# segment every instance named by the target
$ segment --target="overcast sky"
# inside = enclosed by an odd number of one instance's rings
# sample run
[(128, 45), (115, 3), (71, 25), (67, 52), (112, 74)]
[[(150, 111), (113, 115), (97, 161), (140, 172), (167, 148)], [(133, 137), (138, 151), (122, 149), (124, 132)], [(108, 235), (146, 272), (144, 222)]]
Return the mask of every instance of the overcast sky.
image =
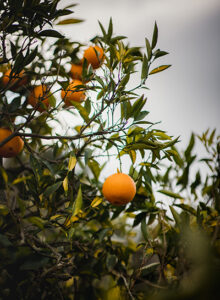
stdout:
[[(147, 91), (148, 101), (147, 108), (150, 112), (149, 117), (151, 121), (161, 121), (159, 128), (176, 137), (180, 134), (183, 148), (186, 144), (191, 132), (201, 133), (208, 128), (218, 128), (218, 134), (220, 127), (220, 58), (220, 0), (214, 0), (116, 0), (81, 0), (74, 10), (74, 17), (85, 18), (85, 23), (59, 28), (74, 40), (86, 43), (99, 32), (98, 19), (106, 28), (111, 16), (113, 20), (114, 33), (118, 35), (125, 35), (132, 46), (144, 46), (145, 37), (151, 38), (155, 21), (157, 21), (159, 32), (158, 48), (171, 53), (157, 61), (163, 64), (172, 64), (171, 68), (163, 72), (151, 76), (146, 85), (151, 89)], [(72, 3), (68, 0), (62, 0), (61, 4)]]

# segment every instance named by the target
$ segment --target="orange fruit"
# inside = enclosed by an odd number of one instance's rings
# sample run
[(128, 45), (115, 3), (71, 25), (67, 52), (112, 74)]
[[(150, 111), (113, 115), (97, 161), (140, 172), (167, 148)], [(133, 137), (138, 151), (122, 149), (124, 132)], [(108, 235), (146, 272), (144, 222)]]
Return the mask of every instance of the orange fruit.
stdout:
[(129, 175), (122, 173), (116, 173), (114, 174), (109, 176), (105, 181), (103, 185), (102, 191), (104, 196), (108, 201), (114, 205), (124, 205), (132, 201), (136, 193), (136, 186), (133, 180)]
[(91, 46), (84, 51), (84, 54), (83, 59), (86, 59), (88, 63), (92, 65), (93, 69), (95, 69), (99, 68), (104, 59), (104, 53), (103, 49), (96, 45), (95, 46)]
[[(0, 148), (0, 157), (4, 157), (6, 158), (13, 157), (19, 154), (23, 148), (24, 147), (24, 143), (22, 139), (18, 136), (16, 136), (2, 146)], [(9, 129), (4, 128), (0, 128), (0, 143), (6, 138), (10, 136), (12, 133), (13, 132)]]
[[(33, 88), (28, 97), (28, 104), (29, 104), (35, 108), (39, 105), (40, 106), (36, 109), (40, 112), (42, 112), (48, 109), (50, 105), (49, 102), (49, 98), (50, 94), (48, 90), (46, 85), (42, 84), (43, 85), (36, 86)], [(43, 103), (45, 107), (44, 107), (41, 105), (38, 104)]]
[(72, 105), (71, 101), (80, 102), (82, 102), (85, 98), (86, 96), (84, 91), (74, 91), (77, 90), (77, 85), (83, 85), (82, 81), (75, 79), (69, 85), (66, 90), (63, 90), (62, 88), (61, 95), (61, 96), (64, 101), (66, 106), (70, 106)]
[(82, 73), (83, 69), (82, 65), (78, 64), (72, 64), (71, 67), (70, 74), (71, 72), (71, 77), (74, 79), (82, 80)]
[(8, 87), (12, 90), (14, 91), (18, 90), (19, 87), (23, 87), (22, 86), (27, 84), (27, 76), (25, 76), (24, 71), (23, 69), (19, 74), (12, 73), (11, 75), (11, 69), (8, 69), (4, 74), (2, 78), (2, 83), (3, 87)]

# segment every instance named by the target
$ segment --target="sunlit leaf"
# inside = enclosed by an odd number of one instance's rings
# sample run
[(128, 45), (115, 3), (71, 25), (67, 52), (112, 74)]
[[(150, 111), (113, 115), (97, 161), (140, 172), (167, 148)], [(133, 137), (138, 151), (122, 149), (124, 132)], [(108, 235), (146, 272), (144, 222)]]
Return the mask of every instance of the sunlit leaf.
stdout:
[(68, 191), (68, 176), (66, 176), (63, 181), (63, 186), (65, 193)]
[(98, 206), (102, 203), (103, 199), (104, 198), (99, 197), (95, 197), (92, 202), (91, 205), (93, 208)]
[(68, 170), (71, 171), (73, 170), (75, 166), (77, 161), (75, 156), (70, 156), (68, 166)]
[(162, 65), (152, 70), (149, 74), (150, 75), (155, 74), (159, 72), (163, 71), (169, 68), (171, 65)]
[(56, 25), (66, 25), (80, 23), (84, 21), (83, 19), (69, 18), (58, 22)]
[(74, 207), (72, 216), (74, 216), (78, 214), (82, 207), (83, 202), (82, 201), (82, 194), (81, 185), (80, 185), (76, 198), (74, 203)]

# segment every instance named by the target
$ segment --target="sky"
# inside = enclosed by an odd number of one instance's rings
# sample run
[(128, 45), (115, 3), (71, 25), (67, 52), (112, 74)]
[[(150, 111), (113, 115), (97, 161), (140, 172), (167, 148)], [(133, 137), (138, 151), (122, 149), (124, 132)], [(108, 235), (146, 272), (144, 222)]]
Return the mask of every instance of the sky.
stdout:
[[(107, 28), (110, 17), (112, 16), (115, 34), (127, 36), (131, 46), (145, 46), (145, 37), (151, 40), (155, 20), (159, 28), (158, 47), (162, 50), (169, 52), (168, 56), (158, 59), (159, 64), (172, 64), (171, 68), (161, 73), (150, 76), (146, 83), (150, 90), (146, 92), (148, 99), (146, 109), (150, 111), (149, 120), (155, 122), (162, 121), (158, 127), (174, 137), (180, 136), (181, 141), (180, 147), (185, 148), (192, 131), (200, 135), (208, 128), (212, 129), (217, 128), (218, 134), (220, 127), (220, 101), (219, 97), (220, 91), (220, 62), (219, 58), (220, 50), (220, 0), (136, 0), (91, 0), (81, 0), (75, 8), (73, 17), (82, 18), (85, 22), (74, 25), (68, 25), (59, 29), (72, 39), (86, 44), (93, 37), (100, 32), (98, 20)], [(60, 4), (78, 3), (68, 0), (62, 0)]]

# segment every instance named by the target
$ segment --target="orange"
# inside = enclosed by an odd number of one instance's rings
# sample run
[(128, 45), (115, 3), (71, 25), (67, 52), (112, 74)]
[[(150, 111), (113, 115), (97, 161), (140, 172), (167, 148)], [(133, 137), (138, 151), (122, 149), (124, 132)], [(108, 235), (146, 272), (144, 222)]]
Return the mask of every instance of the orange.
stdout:
[(15, 91), (20, 87), (27, 84), (27, 76), (25, 76), (24, 71), (23, 69), (19, 74), (12, 73), (11, 75), (11, 69), (8, 69), (4, 74), (2, 78), (2, 83), (3, 87), (9, 87), (11, 90)]
[(133, 180), (129, 175), (122, 173), (115, 173), (107, 178), (104, 183), (103, 186), (102, 191), (104, 196), (108, 201), (114, 205), (124, 205), (132, 201), (136, 193), (136, 186)]
[[(42, 112), (48, 109), (50, 105), (49, 102), (49, 98), (50, 94), (46, 85), (42, 84), (43, 85), (36, 86), (33, 88), (28, 97), (28, 104), (32, 105), (35, 109), (36, 107), (39, 112)], [(41, 102), (43, 105), (43, 106), (40, 104)], [(40, 106), (37, 108), (38, 104)]]
[(82, 80), (82, 73), (83, 69), (82, 65), (76, 64), (72, 64), (71, 67), (70, 74), (71, 72), (71, 77), (74, 79)]
[[(22, 139), (18, 136), (16, 136), (13, 138), (1, 147), (0, 148), (0, 157), (4, 157), (6, 158), (13, 157), (19, 154), (23, 148), (24, 147), (24, 143)], [(6, 138), (10, 136), (12, 133), (13, 132), (9, 129), (4, 128), (0, 128), (0, 143)]]
[(70, 106), (72, 105), (71, 101), (80, 102), (82, 102), (85, 98), (86, 97), (85, 92), (80, 90), (81, 91), (74, 91), (78, 89), (77, 86), (79, 85), (83, 85), (82, 81), (75, 79), (69, 85), (65, 91), (62, 88), (61, 95), (61, 96), (64, 101), (66, 106)]
[(86, 59), (88, 63), (92, 65), (93, 69), (95, 69), (99, 68), (104, 59), (104, 54), (103, 49), (96, 45), (95, 46), (91, 46), (84, 51), (84, 54), (83, 59)]

